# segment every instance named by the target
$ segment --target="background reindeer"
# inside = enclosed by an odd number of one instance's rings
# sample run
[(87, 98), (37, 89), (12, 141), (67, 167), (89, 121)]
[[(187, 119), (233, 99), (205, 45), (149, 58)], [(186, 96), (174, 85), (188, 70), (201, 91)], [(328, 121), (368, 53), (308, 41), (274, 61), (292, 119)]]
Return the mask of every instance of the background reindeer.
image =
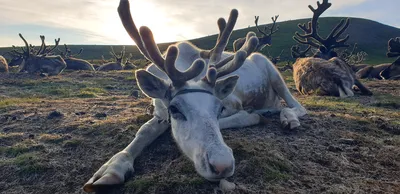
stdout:
[(131, 61), (132, 58), (133, 60), (133, 56), (131, 52), (129, 55), (130, 56), (126, 58), (126, 61), (123, 69), (126, 70), (130, 70), (138, 68), (135, 66), (137, 65), (134, 65)]
[(72, 54), (72, 52), (65, 43), (64, 45), (65, 50), (64, 52), (58, 49), (62, 58), (63, 58), (67, 65), (66, 69), (75, 70), (82, 70), (95, 71), (95, 70), (92, 64), (85, 60), (76, 58), (76, 56), (78, 56), (83, 52), (83, 48), (81, 48), (79, 52), (75, 54)]
[(9, 72), (8, 68), (8, 64), (6, 60), (3, 56), (0, 55), (0, 72), (4, 72), (7, 73)]
[[(298, 117), (306, 114), (306, 110), (294, 99), (276, 68), (265, 56), (254, 52), (258, 45), (258, 38), (251, 32), (247, 34), (245, 44), (235, 53), (224, 52), (238, 16), (238, 10), (232, 10), (227, 23), (222, 17), (217, 21), (220, 32), (215, 46), (211, 51), (201, 50), (188, 42), (181, 42), (170, 46), (163, 57), (154, 41), (152, 31), (147, 27), (136, 28), (130, 13), (129, 0), (121, 0), (118, 10), (124, 27), (135, 42), (141, 52), (152, 64), (145, 69), (136, 71), (137, 82), (142, 92), (153, 99), (154, 109), (154, 117), (144, 124), (138, 131), (133, 141), (123, 150), (115, 155), (99, 169), (85, 185), (84, 190), (88, 192), (95, 191), (96, 187), (107, 185), (122, 184), (126, 179), (126, 174), (133, 172), (134, 161), (144, 148), (151, 143), (171, 126), (172, 134), (177, 144), (182, 151), (194, 164), (196, 171), (205, 178), (211, 181), (218, 181), (234, 174), (234, 159), (231, 148), (227, 146), (223, 140), (220, 129), (244, 127), (265, 122), (260, 114), (268, 112), (280, 112), (282, 126), (292, 129), (300, 125)], [(285, 100), (290, 108), (281, 108), (281, 98)], [(226, 61), (230, 56), (234, 56), (232, 60)]]
[(356, 84), (363, 94), (371, 95), (372, 93), (357, 80), (349, 64), (337, 57), (339, 55), (335, 52), (334, 48), (349, 47), (346, 42), (349, 38), (349, 34), (340, 40), (340, 37), (349, 26), (349, 19), (342, 19), (338, 25), (334, 28), (326, 38), (322, 38), (318, 33), (317, 28), (319, 16), (332, 5), (327, 0), (323, 0), (322, 4), (317, 2), (319, 8), (315, 9), (310, 5), (309, 6), (310, 10), (314, 13), (312, 20), (306, 24), (299, 24), (298, 27), (303, 30), (305, 34), (301, 34), (296, 31), (296, 36), (293, 37), (298, 43), (308, 45), (308, 47), (305, 51), (301, 51), (296, 47), (292, 47), (292, 51), (296, 51), (296, 53), (292, 53), (292, 56), (304, 56), (306, 52), (311, 49), (311, 47), (318, 49), (313, 57), (299, 58), (296, 61), (293, 66), (293, 75), (297, 90), (302, 94), (308, 94), (327, 95), (345, 97), (354, 95), (352, 88)]
[[(359, 70), (356, 74), (357, 78), (363, 79), (365, 78), (382, 80), (380, 79), (399, 79), (400, 73), (400, 59), (398, 58), (397, 60), (392, 63), (380, 64), (381, 65), (371, 66), (367, 66)], [(400, 56), (400, 37), (398, 37), (394, 39), (393, 38), (388, 41), (388, 51), (387, 56), (390, 57), (396, 57)]]
[(46, 46), (45, 41), (45, 36), (40, 36), (42, 44), (39, 50), (37, 51), (30, 49), (34, 46), (28, 44), (24, 37), (19, 33), (20, 38), (24, 41), (25, 45), (25, 49), (21, 47), (21, 51), (14, 50), (13, 52), (23, 56), (23, 61), (20, 66), (20, 72), (37, 73), (45, 73), (51, 76), (60, 74), (65, 68), (66, 64), (60, 55), (55, 56), (47, 56), (50, 54), (56, 49), (59, 43), (60, 39), (55, 39), (55, 47), (50, 47)]
[(397, 58), (391, 65), (386, 68), (381, 72), (380, 71), (380, 75), (383, 79), (396, 80), (400, 80), (400, 37), (398, 37), (394, 39), (393, 38), (388, 41), (388, 51), (387, 56), (390, 57), (397, 57)]
[[(112, 46), (111, 49), (110, 54), (115, 57), (115, 62), (109, 62), (100, 66), (97, 70), (98, 71), (108, 71), (119, 70), (123, 70), (123, 66), (122, 62), (125, 55), (125, 47), (123, 47), (120, 53), (120, 55), (117, 55), (114, 50)], [(104, 56), (103, 58), (103, 63), (104, 61)]]
[[(270, 28), (267, 26), (264, 27), (264, 30), (261, 30), (258, 25), (259, 16), (255, 16), (255, 24), (258, 31), (258, 32), (262, 34), (260, 37), (258, 37), (259, 44), (256, 49), (256, 51), (258, 51), (262, 50), (265, 46), (273, 44), (272, 43), (272, 34), (276, 33), (279, 29), (278, 26), (276, 26), (276, 22), (279, 16), (280, 15), (275, 15), (277, 16), (271, 17), (272, 22), (273, 20), (272, 27)], [(233, 48), (234, 52), (238, 51), (244, 44), (246, 40), (246, 37), (242, 37), (234, 41), (233, 46)], [(276, 29), (274, 31), (275, 25), (276, 27)], [(269, 34), (268, 32), (269, 30)]]

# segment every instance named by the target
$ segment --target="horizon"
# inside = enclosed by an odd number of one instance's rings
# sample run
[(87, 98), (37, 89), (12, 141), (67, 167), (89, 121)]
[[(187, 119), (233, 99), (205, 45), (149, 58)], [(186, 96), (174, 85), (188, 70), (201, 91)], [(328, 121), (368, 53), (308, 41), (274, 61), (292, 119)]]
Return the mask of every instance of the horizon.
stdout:
[[(41, 45), (39, 35), (46, 35), (46, 44), (53, 45), (55, 38), (61, 38), (60, 44), (77, 45), (135, 45), (121, 24), (117, 11), (118, 1), (114, 0), (86, 0), (80, 1), (81, 9), (77, 9), (71, 0), (61, 0), (54, 2), (47, 0), (37, 0), (33, 2), (26, 0), (17, 0), (10, 2), (0, 2), (0, 10), (4, 15), (0, 20), (0, 24), (4, 30), (0, 31), (0, 47), (24, 46), (17, 33), (21, 33), (32, 45)], [(237, 0), (228, 1), (231, 6), (225, 6), (225, 0), (214, 2), (210, 0), (196, 1), (172, 0), (159, 1), (151, 0), (131, 0), (130, 2), (133, 19), (138, 27), (144, 25), (148, 26), (152, 29), (156, 43), (165, 43), (200, 38), (218, 33), (216, 22), (219, 17), (227, 18), (231, 8), (239, 9), (239, 18), (236, 25), (235, 30), (254, 26), (254, 16), (259, 14), (260, 18), (259, 24), (262, 25), (271, 23), (270, 18), (275, 15), (280, 15), (277, 23), (286, 21), (312, 18), (312, 13), (307, 5), (317, 6), (316, 0), (302, 0), (295, 3), (285, 0), (268, 0), (268, 5), (275, 8), (271, 13), (262, 9), (266, 5), (265, 0), (254, 0), (252, 4)], [(400, 2), (393, 0), (376, 1), (372, 0), (356, 0), (349, 2), (342, 0), (331, 0), (332, 6), (320, 17), (346, 17), (367, 19), (400, 29), (400, 18), (386, 17), (390, 12), (394, 13)], [(152, 17), (146, 16), (147, 10), (153, 10)], [(379, 3), (380, 9), (374, 9)], [(58, 17), (48, 17), (56, 14)]]

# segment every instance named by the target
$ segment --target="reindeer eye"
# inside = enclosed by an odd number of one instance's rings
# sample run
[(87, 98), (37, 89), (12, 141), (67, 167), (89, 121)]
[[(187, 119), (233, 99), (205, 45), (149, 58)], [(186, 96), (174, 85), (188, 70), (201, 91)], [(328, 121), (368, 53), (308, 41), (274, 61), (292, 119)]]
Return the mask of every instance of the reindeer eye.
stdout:
[(174, 119), (181, 120), (186, 120), (186, 118), (180, 111), (176, 106), (172, 105), (170, 106), (169, 107), (169, 112)]
[(220, 117), (223, 112), (225, 109), (225, 108), (226, 107), (222, 106), (219, 113), (218, 117)]

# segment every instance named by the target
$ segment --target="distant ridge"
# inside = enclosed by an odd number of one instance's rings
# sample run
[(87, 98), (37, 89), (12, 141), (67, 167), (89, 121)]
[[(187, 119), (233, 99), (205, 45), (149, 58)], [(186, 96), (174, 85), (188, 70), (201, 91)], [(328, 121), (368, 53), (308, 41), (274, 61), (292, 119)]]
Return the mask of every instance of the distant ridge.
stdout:
[[(391, 38), (400, 36), (400, 29), (398, 28), (379, 23), (371, 20), (359, 18), (351, 18), (350, 25), (345, 34), (349, 34), (350, 36), (348, 43), (351, 44), (358, 43), (358, 51), (362, 50), (368, 53), (368, 57), (366, 63), (376, 64), (393, 61), (390, 59), (386, 58), (387, 42)], [(311, 19), (300, 19), (296, 20), (293, 20), (278, 22), (279, 27), (279, 31), (273, 35), (272, 45), (268, 49), (273, 56), (279, 54), (282, 49), (285, 49), (284, 56), (290, 57), (290, 49), (292, 45), (296, 44), (292, 37), (296, 31), (302, 33), (296, 24), (309, 22)], [(109, 55), (110, 45), (69, 45), (70, 49), (78, 51), (81, 48), (85, 49), (81, 56), (81, 57), (88, 60), (95, 59), (101, 59), (101, 55), (105, 56), (106, 59), (112, 57)], [(322, 36), (326, 36), (331, 30), (343, 17), (326, 17), (319, 20), (319, 31)], [(203, 49), (209, 49), (214, 46), (217, 36), (214, 35), (204, 37), (190, 40), (190, 42)], [(228, 45), (228, 49), (231, 50), (232, 46), (232, 42), (238, 38), (243, 37), (250, 31), (256, 32), (253, 21), (249, 21), (249, 23), (253, 27), (235, 30), (232, 34), (230, 43)], [(126, 46), (127, 53), (133, 53), (134, 57), (143, 58), (135, 46)], [(172, 43), (163, 43), (158, 45), (162, 51), (163, 51)], [(0, 54), (3, 55), (12, 48), (0, 48)], [(121, 49), (122, 45), (113, 46), (117, 53)], [(266, 48), (261, 52), (266, 53)], [(217, 28), (215, 25), (215, 29), (217, 33)]]

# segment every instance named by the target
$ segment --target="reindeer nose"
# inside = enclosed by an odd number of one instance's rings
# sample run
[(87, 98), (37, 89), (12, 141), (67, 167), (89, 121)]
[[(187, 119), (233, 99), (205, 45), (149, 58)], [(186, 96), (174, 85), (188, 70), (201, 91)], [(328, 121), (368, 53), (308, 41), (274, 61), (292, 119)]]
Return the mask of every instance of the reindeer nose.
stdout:
[(219, 176), (225, 176), (230, 173), (233, 169), (233, 163), (229, 164), (219, 164), (215, 162), (211, 161), (209, 163), (210, 168), (213, 173), (218, 175)]

